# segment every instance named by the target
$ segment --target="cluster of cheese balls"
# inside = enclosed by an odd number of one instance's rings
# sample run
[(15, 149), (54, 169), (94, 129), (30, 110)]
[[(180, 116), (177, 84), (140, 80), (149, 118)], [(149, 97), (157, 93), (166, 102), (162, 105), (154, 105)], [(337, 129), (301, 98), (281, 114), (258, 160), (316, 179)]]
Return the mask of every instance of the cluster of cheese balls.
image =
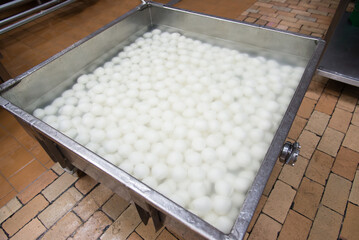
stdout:
[(74, 85), (46, 107), (36, 109), (33, 114), (47, 123), (182, 206), (205, 220), (225, 233), (229, 233), (233, 225), (250, 186), (303, 72), (303, 68), (280, 64), (276, 61), (209, 44), (186, 37), (178, 33), (169, 33), (156, 29), (146, 33), (111, 59), (90, 73), (79, 77)]

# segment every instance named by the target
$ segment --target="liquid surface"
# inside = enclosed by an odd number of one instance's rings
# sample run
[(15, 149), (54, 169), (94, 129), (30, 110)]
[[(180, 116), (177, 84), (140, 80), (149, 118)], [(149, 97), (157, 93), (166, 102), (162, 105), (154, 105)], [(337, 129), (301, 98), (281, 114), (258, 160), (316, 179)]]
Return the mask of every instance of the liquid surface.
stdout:
[(34, 115), (161, 193), (183, 207), (194, 213), (225, 233), (229, 233), (239, 213), (247, 192), (253, 181), (271, 141), (303, 73), (304, 68), (280, 64), (274, 60), (259, 56), (253, 56), (233, 50), (212, 45), (186, 37), (178, 33), (169, 33), (156, 29), (146, 33), (121, 51), (114, 57), (90, 73), (80, 76), (72, 87), (46, 107), (35, 109)]

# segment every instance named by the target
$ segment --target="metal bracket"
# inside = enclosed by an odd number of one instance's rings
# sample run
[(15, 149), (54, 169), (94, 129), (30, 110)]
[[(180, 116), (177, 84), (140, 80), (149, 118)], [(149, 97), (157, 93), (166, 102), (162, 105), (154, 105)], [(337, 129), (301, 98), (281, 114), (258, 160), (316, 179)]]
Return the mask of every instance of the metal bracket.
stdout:
[(146, 202), (144, 198), (142, 196), (132, 193), (130, 193), (131, 198), (134, 204), (141, 219), (144, 223), (146, 226), (148, 223), (148, 221), (151, 216), (155, 229), (156, 232), (160, 230), (164, 225), (165, 215), (163, 214), (158, 210)]
[(295, 162), (296, 162), (299, 155), (300, 149), (301, 147), (299, 143), (298, 142), (292, 143), (290, 142), (286, 142), (283, 146), (281, 153), (279, 157), (280, 162), (281, 162), (294, 166)]

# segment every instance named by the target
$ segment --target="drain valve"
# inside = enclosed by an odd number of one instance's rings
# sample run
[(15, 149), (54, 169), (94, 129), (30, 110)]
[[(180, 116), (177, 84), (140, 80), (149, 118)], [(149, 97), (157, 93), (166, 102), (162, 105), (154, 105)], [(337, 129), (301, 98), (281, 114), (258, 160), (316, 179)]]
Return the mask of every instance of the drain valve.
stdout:
[(289, 142), (286, 142), (283, 146), (279, 159), (280, 161), (290, 165), (294, 166), (295, 162), (296, 162), (299, 155), (300, 149), (301, 147), (299, 143), (297, 142), (293, 143)]

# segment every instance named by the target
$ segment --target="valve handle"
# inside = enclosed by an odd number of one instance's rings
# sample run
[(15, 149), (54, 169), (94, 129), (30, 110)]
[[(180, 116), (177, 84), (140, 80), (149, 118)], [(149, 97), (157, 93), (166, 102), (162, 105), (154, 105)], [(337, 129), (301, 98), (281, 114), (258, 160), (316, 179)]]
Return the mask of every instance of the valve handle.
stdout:
[(292, 143), (290, 142), (286, 142), (283, 146), (281, 153), (279, 157), (280, 162), (283, 162), (290, 165), (294, 166), (295, 162), (296, 162), (299, 155), (300, 149), (301, 147), (299, 143), (297, 142)]

